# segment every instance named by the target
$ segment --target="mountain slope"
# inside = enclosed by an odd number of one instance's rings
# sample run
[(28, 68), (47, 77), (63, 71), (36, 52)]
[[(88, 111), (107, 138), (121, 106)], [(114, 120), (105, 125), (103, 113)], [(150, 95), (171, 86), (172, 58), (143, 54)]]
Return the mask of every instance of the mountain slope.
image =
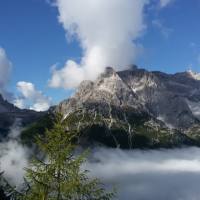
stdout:
[(44, 113), (40, 112), (37, 112), (29, 110), (24, 109), (22, 110), (16, 107), (12, 104), (7, 101), (0, 95), (0, 140), (7, 135), (10, 129), (10, 128), (16, 120), (20, 120), (23, 127), (24, 126), (25, 126), (32, 123), (42, 117), (43, 117)]
[(198, 109), (200, 104), (200, 81), (189, 72), (180, 73), (172, 75), (159, 72), (149, 72), (143, 69), (139, 69), (135, 66), (128, 70), (119, 72), (115, 72), (112, 68), (108, 67), (103, 74), (100, 75), (96, 81), (86, 81), (82, 82), (75, 95), (71, 98), (60, 103), (56, 108), (56, 112), (61, 112), (69, 123), (68, 128), (78, 130), (81, 134), (84, 142), (99, 142), (111, 146), (119, 146), (122, 148), (147, 147), (167, 147), (183, 145), (183, 144), (194, 145), (198, 145), (197, 137), (200, 125)]
[(200, 98), (200, 81), (195, 79), (189, 72), (180, 73), (172, 75), (165, 74), (160, 72), (150, 72), (140, 69), (135, 70), (119, 72), (119, 76), (123, 79), (126, 84), (133, 89), (139, 98), (143, 105), (145, 105), (153, 116), (163, 121), (168, 127), (181, 129), (186, 130), (194, 125), (199, 124)]

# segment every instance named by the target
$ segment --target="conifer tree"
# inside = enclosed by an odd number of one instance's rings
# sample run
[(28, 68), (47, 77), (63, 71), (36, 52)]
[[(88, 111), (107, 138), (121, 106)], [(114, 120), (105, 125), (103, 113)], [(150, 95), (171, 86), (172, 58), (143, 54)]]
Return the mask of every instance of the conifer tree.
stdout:
[(109, 200), (114, 197), (114, 193), (105, 191), (103, 186), (98, 179), (90, 179), (87, 175), (87, 171), (81, 170), (81, 166), (85, 161), (86, 153), (81, 153), (83, 154), (74, 156), (74, 152), (76, 148), (75, 142), (77, 138), (76, 133), (72, 132), (66, 130), (66, 123), (62, 120), (62, 116), (58, 115), (55, 120), (53, 128), (50, 130), (46, 130), (45, 136), (43, 137), (40, 136), (37, 140), (37, 144), (38, 146), (46, 156), (46, 161), (35, 159), (31, 162), (31, 166), (27, 169), (26, 168), (27, 174), (26, 178), (29, 187), (23, 199), (26, 200)]

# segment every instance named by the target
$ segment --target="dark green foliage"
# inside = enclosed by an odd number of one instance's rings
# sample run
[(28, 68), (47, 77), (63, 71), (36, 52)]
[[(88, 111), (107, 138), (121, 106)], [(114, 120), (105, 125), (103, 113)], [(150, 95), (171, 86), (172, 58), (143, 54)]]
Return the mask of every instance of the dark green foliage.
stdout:
[(9, 197), (6, 197), (5, 193), (3, 189), (3, 188), (0, 187), (0, 199), (3, 200), (9, 200)]
[[(77, 110), (70, 114), (65, 120), (70, 131), (78, 131), (82, 140), (84, 144), (88, 142), (89, 144), (97, 142), (110, 147), (119, 147), (124, 149), (137, 148), (166, 148), (179, 147), (185, 145), (194, 145), (198, 146), (200, 144), (199, 133), (195, 130), (191, 130), (197, 134), (192, 134), (186, 135), (174, 130), (172, 134), (170, 129), (168, 129), (158, 125), (158, 128), (152, 126), (147, 123), (151, 119), (147, 113), (139, 112), (135, 111), (125, 107), (123, 111), (113, 106), (111, 114), (113, 119), (111, 124), (110, 115), (107, 108), (109, 106), (106, 104), (101, 106), (102, 110), (96, 105), (90, 104), (86, 108), (89, 110)], [(37, 133), (44, 134), (45, 130), (45, 127), (52, 128), (53, 115), (47, 115), (42, 119), (27, 128), (22, 134), (22, 139), (24, 143), (30, 145), (32, 144)]]
[(87, 129), (82, 130), (82, 137), (86, 137), (89, 143), (95, 142), (94, 141), (105, 145), (111, 147), (115, 147), (113, 148), (117, 147), (117, 145), (114, 139), (110, 133), (106, 128), (105, 126), (95, 125), (93, 125), (89, 128), (85, 128)]
[(14, 118), (8, 114), (2, 113), (0, 115), (0, 141), (6, 137), (8, 135), (10, 128), (14, 122)]
[(53, 127), (54, 115), (52, 114), (47, 114), (41, 118), (37, 121), (27, 127), (22, 131), (21, 136), (22, 143), (29, 145), (29, 146), (35, 143), (35, 138), (39, 136), (37, 135), (44, 135), (46, 128), (51, 129)]
[(134, 134), (136, 135), (133, 135), (132, 140), (132, 144), (134, 148), (145, 148), (149, 147), (150, 149), (151, 145), (151, 141), (150, 138), (146, 137), (148, 136), (138, 134)]
[(85, 152), (79, 155), (74, 155), (76, 147), (75, 142), (77, 138), (76, 132), (70, 132), (66, 130), (67, 124), (62, 121), (62, 116), (58, 115), (55, 119), (52, 129), (46, 130), (45, 135), (40, 135), (37, 140), (37, 144), (42, 151), (47, 156), (46, 161), (42, 161), (38, 159), (33, 159), (30, 168), (26, 168), (27, 174), (26, 178), (27, 180), (29, 189), (27, 191), (23, 199), (26, 200), (107, 200), (111, 199), (115, 195), (111, 192), (106, 192), (102, 186), (98, 179), (89, 179), (87, 175), (87, 171), (81, 170), (81, 167), (85, 160), (86, 153)]
[(108, 129), (104, 126), (97, 125), (93, 125), (89, 128), (85, 128), (87, 129), (83, 130), (84, 133), (83, 136), (87, 137), (87, 138), (89, 142), (90, 143), (94, 141), (105, 145), (114, 148), (119, 147), (123, 149), (125, 149), (129, 148), (129, 139), (127, 134), (125, 130), (121, 129), (114, 129), (110, 130)]

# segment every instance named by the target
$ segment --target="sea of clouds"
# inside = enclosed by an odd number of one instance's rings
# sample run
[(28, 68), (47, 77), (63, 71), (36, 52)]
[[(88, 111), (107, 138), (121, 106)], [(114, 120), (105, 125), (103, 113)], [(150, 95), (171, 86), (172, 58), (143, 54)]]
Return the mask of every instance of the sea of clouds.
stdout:
[(105, 184), (117, 186), (118, 194), (117, 199), (124, 200), (199, 200), (200, 196), (200, 149), (193, 147), (191, 148), (187, 148), (167, 150), (148, 150), (144, 151), (140, 150), (131, 150), (127, 151), (118, 149), (113, 149), (99, 148), (92, 151), (92, 158), (85, 167), (91, 171), (92, 176), (98, 176)]
[[(90, 176), (100, 178), (103, 183), (108, 186), (113, 186), (117, 188), (117, 199), (122, 200), (192, 200), (199, 200), (200, 194), (200, 148), (193, 147), (176, 149), (144, 150), (126, 150), (102, 148), (94, 148), (91, 152), (88, 160), (83, 167), (90, 171)], [(23, 178), (25, 174), (24, 168), (28, 166), (28, 159), (30, 155), (30, 150), (20, 144), (18, 137), (21, 129), (18, 120), (12, 127), (11, 126), (9, 137), (0, 144), (0, 167), (1, 171), (4, 171), (4, 176), (13, 184), (19, 186), (23, 182)]]

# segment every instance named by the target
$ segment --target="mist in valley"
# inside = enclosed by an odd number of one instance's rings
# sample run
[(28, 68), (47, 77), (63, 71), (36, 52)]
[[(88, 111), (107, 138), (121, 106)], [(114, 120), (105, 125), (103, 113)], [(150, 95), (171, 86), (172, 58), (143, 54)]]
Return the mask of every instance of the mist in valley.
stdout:
[(8, 180), (11, 185), (20, 187), (24, 180), (25, 171), (24, 168), (28, 166), (28, 159), (30, 155), (31, 150), (20, 143), (19, 138), (22, 129), (21, 127), (21, 123), (20, 119), (17, 119), (14, 124), (10, 127), (10, 131), (7, 137), (7, 138), (2, 139), (4, 140), (0, 143), (0, 172), (3, 172), (4, 177)]
[(200, 149), (193, 147), (191, 148), (185, 148), (169, 150), (164, 149), (158, 150), (148, 150), (144, 151), (140, 150), (132, 150), (128, 151), (117, 149), (110, 149), (102, 148), (94, 149), (92, 155), (92, 159), (87, 163), (86, 168), (90, 170), (91, 174), (98, 177), (106, 184), (116, 186), (118, 193), (118, 199), (123, 200), (153, 200), (158, 199), (167, 200), (171, 199), (176, 200), (198, 200), (200, 195)]
[[(124, 150), (99, 147), (91, 150), (88, 160), (83, 167), (90, 171), (90, 176), (100, 178), (105, 185), (111, 187), (113, 186), (117, 188), (117, 199), (124, 200), (133, 200), (152, 200), (159, 199), (166, 200), (170, 199), (177, 200), (198, 200), (200, 195), (199, 185), (200, 187), (200, 149), (195, 147), (175, 149), (165, 150), (167, 149), (153, 150)], [(22, 145), (20, 143), (17, 139), (21, 130), (18, 121), (11, 128), (10, 133), (7, 139), (0, 143), (0, 163), (1, 171), (4, 171), (4, 176), (14, 185), (20, 186), (23, 182), (23, 178), (25, 174), (24, 168), (28, 166), (28, 158), (30, 154), (30, 150)]]

